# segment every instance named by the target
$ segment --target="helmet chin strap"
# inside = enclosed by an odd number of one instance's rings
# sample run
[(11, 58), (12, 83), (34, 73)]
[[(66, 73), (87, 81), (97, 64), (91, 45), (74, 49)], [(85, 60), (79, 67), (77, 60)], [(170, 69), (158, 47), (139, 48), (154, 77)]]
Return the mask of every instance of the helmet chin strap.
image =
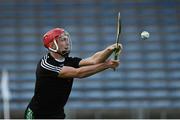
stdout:
[(50, 51), (54, 52), (58, 52), (58, 48), (59, 50), (57, 43), (55, 39), (53, 40), (55, 41), (53, 41), (55, 45), (56, 49), (54, 49), (50, 47), (49, 48)]
[(69, 55), (70, 51), (67, 51), (63, 53), (64, 52), (58, 52), (59, 47), (58, 46), (56, 40), (54, 38), (54, 41), (53, 41), (55, 45), (56, 49), (54, 49), (50, 47), (49, 46), (49, 50), (56, 53), (62, 55), (60, 56), (67, 57)]

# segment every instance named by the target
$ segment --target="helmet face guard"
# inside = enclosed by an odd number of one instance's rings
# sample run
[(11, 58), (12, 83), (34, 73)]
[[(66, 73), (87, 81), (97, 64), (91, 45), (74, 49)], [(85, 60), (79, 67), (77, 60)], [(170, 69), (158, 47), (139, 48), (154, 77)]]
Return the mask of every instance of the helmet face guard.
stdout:
[[(44, 35), (43, 39), (44, 45), (47, 49), (51, 51), (59, 54), (65, 57), (68, 56), (71, 50), (72, 44), (70, 37), (70, 36), (64, 29), (60, 28), (56, 28), (54, 29), (53, 29), (49, 31)], [(66, 44), (65, 48), (61, 48), (61, 46), (57, 43), (61, 42), (62, 41), (66, 42), (67, 46)], [(52, 49), (52, 44), (49, 43), (52, 43), (52, 41), (54, 45)]]
[(61, 45), (60, 47), (59, 45), (60, 48), (57, 48), (56, 46), (57, 52), (58, 53), (63, 56), (65, 57), (69, 55), (70, 52), (72, 47), (72, 43), (70, 37), (70, 36), (66, 31), (65, 33), (60, 36), (59, 35), (58, 42), (64, 41), (62, 42), (65, 42), (66, 45), (65, 48), (61, 48)]

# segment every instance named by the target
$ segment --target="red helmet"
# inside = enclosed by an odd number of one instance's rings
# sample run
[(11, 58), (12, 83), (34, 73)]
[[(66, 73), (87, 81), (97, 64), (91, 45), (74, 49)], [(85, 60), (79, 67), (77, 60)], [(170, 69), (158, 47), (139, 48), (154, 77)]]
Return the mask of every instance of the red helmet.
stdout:
[[(72, 44), (71, 41), (69, 34), (64, 29), (60, 28), (55, 28), (49, 31), (45, 34), (44, 33), (43, 40), (44, 46), (49, 50), (53, 52), (59, 53), (64, 56), (64, 55), (68, 55), (70, 52)], [(58, 38), (59, 36), (59, 39), (64, 39), (68, 40), (69, 45), (67, 49), (65, 50), (60, 49), (55, 38)], [(55, 46), (55, 48), (50, 48), (52, 47), (50, 43), (53, 42)], [(59, 52), (57, 51), (60, 50)]]
[(50, 43), (54, 41), (55, 38), (65, 33), (65, 30), (61, 28), (55, 28), (51, 30), (44, 34), (43, 38), (43, 42), (45, 47), (48, 48), (50, 47)]

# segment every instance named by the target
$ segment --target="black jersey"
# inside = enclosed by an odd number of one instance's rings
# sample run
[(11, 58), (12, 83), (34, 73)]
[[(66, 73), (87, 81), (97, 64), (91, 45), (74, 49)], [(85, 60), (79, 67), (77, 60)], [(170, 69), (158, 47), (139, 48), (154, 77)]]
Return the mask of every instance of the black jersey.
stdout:
[(60, 114), (64, 113), (64, 107), (67, 101), (70, 94), (73, 82), (73, 78), (66, 78), (66, 79), (58, 77), (58, 75), (60, 72), (63, 66), (69, 66), (77, 68), (79, 67), (79, 63), (81, 59), (82, 58), (72, 57), (66, 57), (64, 61), (62, 62), (60, 62), (56, 61), (49, 53), (43, 57), (39, 62), (37, 66), (36, 73), (36, 81), (34, 95), (29, 105), (30, 109), (31, 108), (35, 115), (53, 115)]

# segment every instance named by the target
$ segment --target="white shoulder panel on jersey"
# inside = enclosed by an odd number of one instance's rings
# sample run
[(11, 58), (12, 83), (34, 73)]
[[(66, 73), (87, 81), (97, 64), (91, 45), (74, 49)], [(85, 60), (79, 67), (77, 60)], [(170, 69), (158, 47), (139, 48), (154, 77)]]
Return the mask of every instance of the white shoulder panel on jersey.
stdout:
[(48, 63), (47, 60), (48, 56), (46, 55), (42, 58), (41, 62), (41, 66), (46, 69), (51, 71), (59, 73), (62, 68), (62, 67), (55, 66)]

